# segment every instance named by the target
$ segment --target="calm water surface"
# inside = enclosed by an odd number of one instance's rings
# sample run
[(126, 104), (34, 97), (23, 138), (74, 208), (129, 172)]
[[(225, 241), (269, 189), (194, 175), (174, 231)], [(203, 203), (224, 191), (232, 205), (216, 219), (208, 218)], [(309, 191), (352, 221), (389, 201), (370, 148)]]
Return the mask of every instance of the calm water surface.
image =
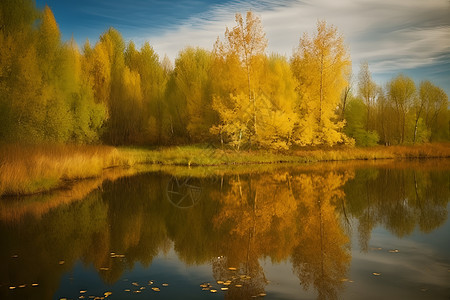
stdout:
[(19, 199), (0, 199), (0, 299), (91, 299), (105, 296), (109, 299), (277, 299), (450, 299), (450, 223), (448, 219), (450, 170), (449, 161), (429, 161), (389, 164), (329, 164), (262, 170), (258, 172), (229, 171), (217, 176), (197, 176), (199, 169), (190, 172), (153, 172), (100, 183), (87, 181), (74, 186), (72, 190)]

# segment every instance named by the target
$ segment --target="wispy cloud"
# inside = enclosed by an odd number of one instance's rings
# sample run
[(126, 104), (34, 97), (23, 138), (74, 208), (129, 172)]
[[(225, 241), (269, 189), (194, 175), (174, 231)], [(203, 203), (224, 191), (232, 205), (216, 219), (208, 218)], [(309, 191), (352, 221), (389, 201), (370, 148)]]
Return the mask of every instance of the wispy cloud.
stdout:
[(324, 20), (336, 26), (343, 35), (351, 53), (355, 73), (358, 72), (359, 62), (367, 61), (375, 78), (381, 81), (388, 79), (399, 72), (404, 72), (418, 80), (426, 76), (450, 92), (450, 2), (446, 0), (274, 0), (175, 0), (171, 1), (159, 0), (130, 0), (125, 2), (118, 0), (76, 1), (36, 0), (42, 6), (47, 2), (52, 8), (66, 40), (73, 34), (76, 40), (82, 44), (87, 37), (94, 42), (108, 27), (113, 26), (121, 32), (126, 40), (132, 40), (139, 45), (148, 40), (162, 57), (165, 53), (173, 60), (185, 46), (199, 46), (210, 50), (218, 36), (222, 37), (226, 26), (230, 27), (234, 26), (234, 16), (236, 12), (244, 13), (248, 10), (252, 10), (261, 17), (269, 42), (268, 52), (276, 52), (289, 57), (298, 45), (299, 39), (304, 32), (314, 32), (317, 20)]
[[(239, 12), (243, 13), (250, 8), (261, 17), (269, 42), (268, 51), (290, 56), (297, 45), (303, 32), (314, 32), (317, 20), (325, 19), (329, 24), (334, 24), (343, 35), (351, 52), (355, 73), (361, 61), (368, 61), (374, 75), (413, 71), (413, 69), (434, 65), (438, 69), (443, 67), (443, 62), (448, 61), (450, 50), (450, 5), (448, 0), (423, 1), (419, 0), (349, 0), (339, 1), (327, 0), (285, 1), (280, 6), (278, 1), (267, 0), (263, 2), (257, 1), (233, 1), (225, 5), (212, 5), (208, 11), (193, 15), (176, 26), (155, 35), (145, 35), (145, 30), (130, 38), (139, 41), (150, 40), (160, 55), (165, 53), (172, 59), (176, 57), (178, 51), (189, 45), (211, 49), (217, 36), (223, 36), (226, 26), (230, 27), (234, 26), (234, 13)], [(445, 73), (446, 79), (450, 78), (449, 72), (441, 69), (438, 73)]]

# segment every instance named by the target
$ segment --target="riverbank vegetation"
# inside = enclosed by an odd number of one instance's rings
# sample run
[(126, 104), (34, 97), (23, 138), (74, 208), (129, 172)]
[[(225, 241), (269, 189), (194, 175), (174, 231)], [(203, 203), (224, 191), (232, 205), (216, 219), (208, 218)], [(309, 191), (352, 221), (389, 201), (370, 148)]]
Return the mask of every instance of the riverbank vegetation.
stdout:
[(146, 170), (160, 170), (160, 166), (207, 167), (225, 169), (233, 169), (240, 165), (255, 169), (257, 165), (263, 165), (283, 163), (304, 163), (359, 160), (403, 159), (420, 158), (450, 158), (450, 148), (448, 144), (428, 144), (417, 146), (397, 146), (385, 147), (381, 146), (364, 148), (348, 147), (325, 149), (294, 150), (285, 153), (260, 150), (253, 150), (237, 151), (232, 149), (224, 150), (205, 145), (174, 147), (154, 149), (123, 147), (75, 145), (29, 145), (25, 147), (21, 145), (0, 146), (0, 195), (22, 195), (38, 193), (69, 186), (78, 180), (89, 178), (110, 178), (104, 174), (111, 174), (110, 169), (126, 170), (127, 175)]
[[(236, 13), (235, 26), (225, 29), (225, 34), (214, 43), (211, 51), (192, 46), (181, 50), (173, 64), (167, 57), (161, 58), (147, 41), (138, 48), (132, 41), (126, 42), (118, 31), (111, 27), (103, 33), (95, 44), (86, 41), (81, 50), (74, 40), (63, 41), (53, 13), (47, 5), (42, 11), (36, 8), (34, 2), (5, 0), (0, 5), (0, 194), (30, 194), (63, 186), (64, 181), (101, 176), (105, 169), (117, 166), (126, 167), (148, 164), (203, 166), (289, 162), (299, 162), (416, 157), (448, 157), (449, 125), (448, 97), (442, 89), (427, 80), (418, 85), (408, 76), (400, 74), (383, 87), (374, 82), (367, 63), (362, 64), (356, 82), (352, 79), (349, 50), (337, 28), (320, 20), (313, 35), (303, 34), (291, 58), (266, 52), (268, 42), (260, 18), (250, 11), (244, 16)], [(379, 145), (399, 145), (390, 147), (359, 148)]]
[(400, 74), (382, 87), (373, 81), (368, 63), (362, 63), (358, 76), (351, 76), (351, 59), (343, 38), (336, 28), (320, 20), (313, 35), (303, 34), (291, 57), (266, 53), (268, 42), (260, 18), (250, 11), (246, 15), (236, 14), (235, 26), (226, 29), (224, 36), (213, 43), (212, 51), (190, 47), (181, 50), (173, 63), (166, 57), (161, 58), (147, 41), (139, 47), (131, 41), (126, 42), (119, 32), (113, 28), (106, 30), (94, 45), (87, 41), (80, 49), (74, 40), (63, 41), (53, 13), (48, 6), (41, 10), (36, 9), (32, 1), (18, 1), (7, 0), (0, 3), (0, 124), (0, 143), (63, 143), (125, 145), (151, 145), (155, 146), (202, 143), (220, 143), (239, 150), (243, 148), (284, 150), (302, 146), (356, 145), (361, 146), (408, 144), (449, 141), (448, 97), (442, 89), (427, 81), (417, 84), (405, 74)]

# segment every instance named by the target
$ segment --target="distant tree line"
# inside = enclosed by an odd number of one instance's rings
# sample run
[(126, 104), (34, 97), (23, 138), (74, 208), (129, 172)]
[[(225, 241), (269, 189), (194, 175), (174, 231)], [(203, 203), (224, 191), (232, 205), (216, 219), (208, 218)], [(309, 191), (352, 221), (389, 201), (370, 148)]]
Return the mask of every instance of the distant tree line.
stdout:
[(351, 60), (342, 38), (335, 27), (319, 21), (313, 37), (304, 34), (290, 59), (276, 54), (266, 55), (267, 40), (260, 19), (250, 11), (244, 16), (236, 13), (236, 26), (230, 29), (226, 28), (224, 38), (216, 41), (212, 51), (190, 47), (180, 50), (173, 67), (167, 56), (161, 59), (148, 42), (138, 49), (132, 41), (126, 43), (120, 33), (112, 27), (103, 33), (95, 45), (86, 42), (81, 52), (73, 39), (63, 42), (52, 11), (47, 5), (41, 12), (31, 0), (3, 0), (0, 5), (0, 142), (57, 143), (105, 143), (115, 145), (160, 145), (215, 142), (239, 149), (244, 146), (256, 148), (287, 149), (293, 146), (355, 144), (359, 145), (421, 143), (431, 141), (447, 141), (449, 137), (449, 121), (448, 98), (444, 91), (427, 80), (417, 87), (412, 79), (404, 75), (396, 76), (383, 88), (373, 83), (367, 62), (362, 64), (354, 93), (351, 82)]

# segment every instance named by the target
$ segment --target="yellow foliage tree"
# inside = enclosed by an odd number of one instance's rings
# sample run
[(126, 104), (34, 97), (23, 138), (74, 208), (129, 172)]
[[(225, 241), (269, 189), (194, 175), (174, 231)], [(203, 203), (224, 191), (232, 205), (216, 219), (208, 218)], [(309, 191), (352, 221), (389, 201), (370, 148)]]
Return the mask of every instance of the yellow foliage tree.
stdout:
[(291, 64), (293, 72), (299, 83), (297, 88), (300, 98), (299, 112), (300, 118), (296, 132), (296, 143), (300, 145), (317, 145), (322, 144), (333, 145), (337, 143), (352, 143), (342, 132), (344, 122), (339, 122), (336, 113), (336, 109), (340, 101), (340, 95), (347, 84), (347, 80), (351, 65), (350, 58), (344, 45), (342, 36), (338, 34), (337, 29), (333, 26), (328, 27), (325, 21), (319, 21), (317, 25), (317, 32), (311, 39), (306, 33), (300, 40), (300, 44), (293, 56)]

